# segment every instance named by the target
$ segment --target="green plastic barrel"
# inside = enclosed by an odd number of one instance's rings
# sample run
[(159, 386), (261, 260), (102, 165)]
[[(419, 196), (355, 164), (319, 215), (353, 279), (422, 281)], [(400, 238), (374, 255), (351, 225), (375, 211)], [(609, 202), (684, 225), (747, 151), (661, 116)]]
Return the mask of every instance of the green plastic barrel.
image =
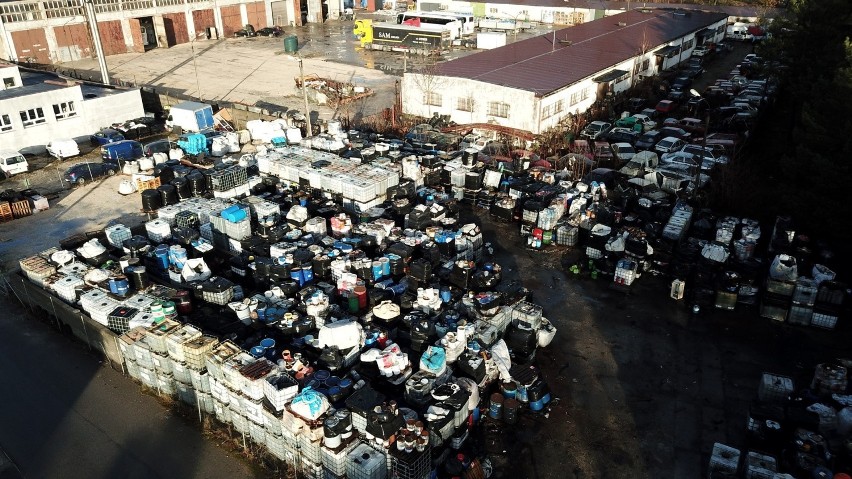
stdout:
[(284, 46), (285, 52), (290, 53), (295, 53), (298, 49), (298, 37), (294, 35), (291, 35), (284, 38)]

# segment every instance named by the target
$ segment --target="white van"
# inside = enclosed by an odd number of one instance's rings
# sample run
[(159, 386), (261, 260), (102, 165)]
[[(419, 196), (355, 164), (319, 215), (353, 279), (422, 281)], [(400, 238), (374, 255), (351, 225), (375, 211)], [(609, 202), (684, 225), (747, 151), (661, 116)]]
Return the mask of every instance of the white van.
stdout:
[(28, 171), (28, 163), (25, 157), (21, 154), (15, 151), (0, 151), (0, 169), (7, 177)]
[(48, 154), (60, 160), (79, 155), (80, 153), (79, 147), (75, 141), (71, 139), (58, 139), (50, 142), (46, 147)]

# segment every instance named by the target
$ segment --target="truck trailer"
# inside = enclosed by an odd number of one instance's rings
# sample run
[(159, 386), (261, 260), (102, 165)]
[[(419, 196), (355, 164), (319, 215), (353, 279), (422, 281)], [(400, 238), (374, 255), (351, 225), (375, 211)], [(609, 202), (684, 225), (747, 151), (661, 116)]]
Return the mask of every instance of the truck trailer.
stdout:
[(370, 20), (356, 20), (353, 32), (359, 38), (361, 45), (365, 48), (376, 50), (409, 52), (426, 55), (437, 54), (449, 49), (452, 41), (450, 31), (439, 25), (422, 24), (418, 26), (407, 25), (385, 22), (374, 23)]

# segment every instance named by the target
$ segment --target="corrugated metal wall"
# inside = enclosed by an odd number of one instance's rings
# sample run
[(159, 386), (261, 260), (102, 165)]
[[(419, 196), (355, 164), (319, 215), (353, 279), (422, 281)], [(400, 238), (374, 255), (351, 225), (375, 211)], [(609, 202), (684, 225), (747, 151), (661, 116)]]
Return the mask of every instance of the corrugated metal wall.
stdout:
[(172, 46), (189, 42), (189, 37), (187, 27), (186, 18), (183, 13), (175, 13), (171, 14), (163, 14), (164, 27), (166, 32), (168, 46)]
[(234, 6), (225, 6), (221, 7), (221, 12), (223, 28), (223, 35), (226, 37), (233, 37), (235, 32), (243, 28), (243, 27), (239, 4)]
[(192, 12), (194, 27), (196, 34), (199, 35), (206, 33), (206, 29), (210, 27), (215, 27), (214, 13), (212, 9), (206, 9), (202, 10), (196, 10)]
[(62, 62), (78, 60), (78, 59), (91, 57), (93, 53), (89, 33), (85, 24), (70, 24), (62, 27), (54, 27), (54, 34), (57, 40), (57, 44), (58, 48), (54, 56), (54, 61)]
[(246, 3), (248, 23), (252, 25), (257, 29), (264, 28), (271, 25), (266, 16), (265, 4), (264, 2)]
[(142, 34), (140, 20), (132, 17), (129, 21), (133, 43), (133, 51), (139, 53), (144, 53), (145, 49)]
[(129, 50), (125, 42), (120, 21), (117, 20), (113, 21), (98, 21), (98, 28), (105, 56), (106, 55), (125, 53)]
[(18, 60), (22, 62), (27, 62), (29, 61), (37, 63), (47, 64), (51, 63), (50, 53), (48, 47), (45, 31), (42, 29), (31, 29), (27, 30), (11, 32), (12, 38), (15, 45)]

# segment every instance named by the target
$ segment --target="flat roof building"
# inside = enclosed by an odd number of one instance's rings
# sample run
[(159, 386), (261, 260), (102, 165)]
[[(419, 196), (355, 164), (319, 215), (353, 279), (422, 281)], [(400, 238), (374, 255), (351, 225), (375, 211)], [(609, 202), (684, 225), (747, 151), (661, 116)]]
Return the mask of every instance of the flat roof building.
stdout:
[(599, 98), (624, 91), (642, 79), (675, 67), (689, 58), (695, 46), (723, 40), (728, 16), (724, 13), (667, 9), (641, 9), (622, 13), (436, 65), (428, 71), (405, 73), (402, 83), (404, 113), (427, 117), (437, 114), (448, 115), (457, 123), (490, 123), (538, 134), (557, 125), (568, 113), (583, 113)]

